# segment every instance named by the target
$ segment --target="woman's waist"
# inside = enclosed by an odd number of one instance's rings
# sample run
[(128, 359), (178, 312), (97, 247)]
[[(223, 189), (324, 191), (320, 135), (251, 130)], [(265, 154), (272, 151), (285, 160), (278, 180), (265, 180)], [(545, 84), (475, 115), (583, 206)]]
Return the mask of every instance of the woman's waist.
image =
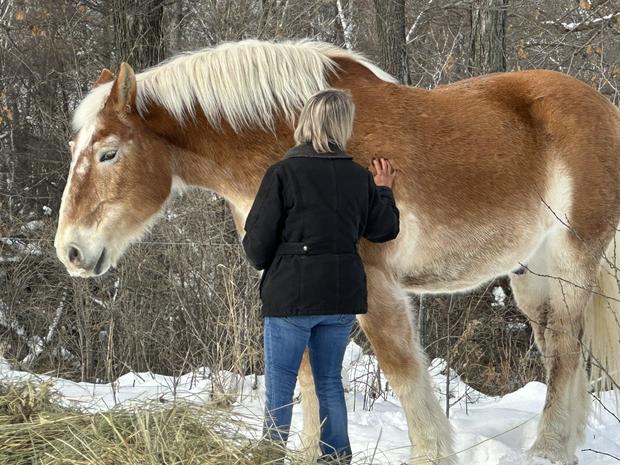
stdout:
[(337, 254), (357, 254), (357, 243), (353, 242), (347, 243), (339, 243), (335, 241), (302, 241), (298, 242), (281, 242), (276, 250), (276, 255), (314, 255)]

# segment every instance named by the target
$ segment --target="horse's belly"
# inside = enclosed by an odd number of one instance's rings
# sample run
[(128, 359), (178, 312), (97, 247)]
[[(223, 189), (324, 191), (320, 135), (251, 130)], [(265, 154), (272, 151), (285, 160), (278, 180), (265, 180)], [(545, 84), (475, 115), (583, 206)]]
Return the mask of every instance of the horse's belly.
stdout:
[(497, 224), (453, 226), (449, 227), (435, 226), (426, 230), (417, 223), (413, 215), (404, 213), (401, 217), (401, 232), (390, 248), (389, 263), (407, 289), (420, 293), (435, 293), (463, 291), (474, 288), (495, 277), (517, 269), (538, 246), (544, 235), (545, 224), (532, 218), (525, 218), (521, 221), (508, 224), (498, 221)]

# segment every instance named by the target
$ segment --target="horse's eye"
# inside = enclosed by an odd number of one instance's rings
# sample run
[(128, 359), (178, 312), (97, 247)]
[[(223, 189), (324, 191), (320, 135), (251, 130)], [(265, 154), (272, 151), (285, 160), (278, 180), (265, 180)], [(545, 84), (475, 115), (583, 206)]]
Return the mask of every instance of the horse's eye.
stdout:
[(99, 160), (100, 162), (104, 162), (112, 160), (116, 157), (117, 151), (118, 150), (111, 150), (105, 152), (101, 155)]

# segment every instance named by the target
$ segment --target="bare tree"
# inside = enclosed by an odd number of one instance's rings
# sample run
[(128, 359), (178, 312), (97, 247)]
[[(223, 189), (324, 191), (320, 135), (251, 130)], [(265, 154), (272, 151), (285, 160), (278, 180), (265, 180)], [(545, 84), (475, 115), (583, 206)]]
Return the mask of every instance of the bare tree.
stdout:
[(506, 70), (506, 57), (505, 32), (507, 0), (473, 0), (471, 4), (471, 26), (469, 68), (471, 73), (475, 75)]
[(166, 45), (165, 28), (163, 24), (164, 18), (164, 0), (115, 0), (111, 3), (115, 34), (115, 49), (117, 53), (117, 64), (123, 61), (130, 61), (136, 68), (141, 69), (157, 64), (166, 57)]
[(175, 48), (179, 51), (182, 47), (183, 39), (183, 30), (184, 8), (184, 4), (183, 0), (176, 0), (175, 13), (175, 22), (174, 26), (175, 30), (174, 38), (175, 36), (174, 44)]
[(353, 28), (352, 15), (352, 0), (336, 0), (336, 6), (338, 15), (337, 20), (338, 18), (337, 24), (340, 28), (338, 37), (346, 49), (353, 49), (352, 32)]
[(400, 81), (405, 84), (411, 84), (410, 80), (406, 40), (405, 19), (405, 0), (374, 0), (376, 19), (377, 34), (380, 50), (380, 63), (384, 69), (394, 76)]

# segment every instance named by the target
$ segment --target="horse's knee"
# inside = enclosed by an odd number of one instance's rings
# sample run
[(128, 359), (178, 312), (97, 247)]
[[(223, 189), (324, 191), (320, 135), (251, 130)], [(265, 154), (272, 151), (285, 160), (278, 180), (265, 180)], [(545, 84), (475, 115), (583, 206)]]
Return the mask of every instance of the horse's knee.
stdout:
[(535, 341), (540, 353), (544, 356), (547, 351), (547, 342), (545, 337), (545, 333), (547, 328), (549, 311), (549, 304), (546, 302), (535, 309), (529, 311), (523, 310), (523, 313), (527, 316), (533, 331)]
[(406, 374), (411, 377), (411, 370), (417, 368), (416, 357), (416, 349), (414, 345), (414, 329), (408, 315), (403, 311), (396, 308), (373, 308), (369, 313), (359, 318), (360, 326), (368, 338), (381, 367), (388, 376), (394, 374)]

